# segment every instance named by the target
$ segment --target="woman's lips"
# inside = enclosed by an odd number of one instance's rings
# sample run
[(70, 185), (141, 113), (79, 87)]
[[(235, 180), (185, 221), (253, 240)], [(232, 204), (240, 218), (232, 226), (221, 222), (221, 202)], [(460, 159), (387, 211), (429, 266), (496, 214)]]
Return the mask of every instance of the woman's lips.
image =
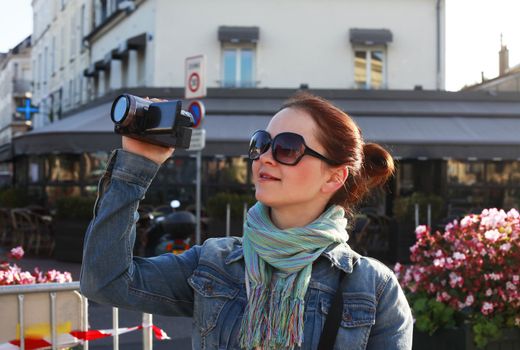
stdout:
[(280, 181), (280, 179), (267, 173), (261, 172), (260, 171), (258, 178), (258, 180), (263, 182), (264, 181)]

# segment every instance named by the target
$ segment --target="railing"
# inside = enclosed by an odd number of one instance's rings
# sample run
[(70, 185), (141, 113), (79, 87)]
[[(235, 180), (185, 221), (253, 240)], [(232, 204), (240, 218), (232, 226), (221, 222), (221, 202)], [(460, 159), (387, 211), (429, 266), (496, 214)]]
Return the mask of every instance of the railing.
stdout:
[[(2, 296), (17, 295), (18, 306), (17, 311), (18, 315), (20, 342), (20, 349), (25, 350), (25, 330), (26, 326), (25, 317), (25, 298), (27, 294), (42, 293), (48, 293), (50, 300), (50, 314), (51, 336), (52, 350), (58, 349), (57, 312), (57, 292), (75, 291), (79, 292), (79, 282), (73, 282), (69, 283), (51, 283), (23, 285), (0, 286), (0, 299)], [(143, 350), (153, 350), (153, 336), (152, 323), (153, 319), (151, 314), (143, 313)], [(83, 317), (82, 323), (85, 331), (88, 330), (88, 299), (82, 295), (78, 293), (83, 301), (81, 306)], [(118, 308), (112, 307), (112, 328), (116, 331), (119, 327), (119, 312)], [(119, 338), (117, 332), (114, 332), (113, 341), (113, 350), (119, 350)], [(83, 341), (83, 349), (89, 350), (89, 341)]]

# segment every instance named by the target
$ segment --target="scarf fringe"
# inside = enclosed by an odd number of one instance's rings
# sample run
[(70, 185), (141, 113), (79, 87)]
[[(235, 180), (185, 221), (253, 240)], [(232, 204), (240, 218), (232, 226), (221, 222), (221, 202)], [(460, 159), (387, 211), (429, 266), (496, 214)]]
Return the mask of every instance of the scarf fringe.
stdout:
[(256, 286), (251, 290), (251, 294), (243, 317), (241, 329), (246, 331), (241, 333), (240, 338), (240, 345), (242, 348), (249, 349), (254, 348), (260, 345), (264, 336), (268, 322), (266, 318), (267, 311), (266, 313), (265, 306), (267, 305), (268, 293), (268, 289), (263, 285), (261, 284)]

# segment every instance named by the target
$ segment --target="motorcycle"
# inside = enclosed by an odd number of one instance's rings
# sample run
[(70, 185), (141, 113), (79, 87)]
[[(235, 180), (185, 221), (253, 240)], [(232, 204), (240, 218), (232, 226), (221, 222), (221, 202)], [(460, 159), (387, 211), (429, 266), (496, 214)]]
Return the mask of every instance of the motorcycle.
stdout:
[[(140, 242), (142, 247), (139, 251), (140, 255), (149, 256), (154, 256), (166, 253), (180, 254), (190, 248), (192, 240), (195, 234), (196, 224), (196, 217), (191, 212), (184, 210), (177, 210), (180, 206), (180, 201), (173, 201), (169, 204), (172, 209), (168, 210), (163, 207), (155, 209), (161, 209), (150, 213), (143, 213), (138, 221), (138, 233), (141, 226)], [(152, 214), (157, 212), (156, 217)], [(142, 225), (139, 224), (142, 220)]]

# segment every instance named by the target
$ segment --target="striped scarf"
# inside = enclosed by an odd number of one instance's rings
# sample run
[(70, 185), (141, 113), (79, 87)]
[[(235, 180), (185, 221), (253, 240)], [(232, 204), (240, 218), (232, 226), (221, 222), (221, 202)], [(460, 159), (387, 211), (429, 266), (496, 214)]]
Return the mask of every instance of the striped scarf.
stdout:
[[(293, 349), (296, 345), (301, 346), (303, 339), (304, 298), (310, 281), (313, 263), (330, 244), (343, 243), (349, 239), (346, 230), (347, 219), (344, 218), (344, 208), (332, 205), (319, 217), (307, 226), (280, 230), (270, 221), (269, 208), (258, 202), (249, 210), (244, 226), (243, 247), (246, 270), (251, 290), (241, 326), (240, 339), (240, 347), (248, 349), (259, 347), (266, 349)], [(271, 279), (274, 270), (278, 277), (272, 286)]]

